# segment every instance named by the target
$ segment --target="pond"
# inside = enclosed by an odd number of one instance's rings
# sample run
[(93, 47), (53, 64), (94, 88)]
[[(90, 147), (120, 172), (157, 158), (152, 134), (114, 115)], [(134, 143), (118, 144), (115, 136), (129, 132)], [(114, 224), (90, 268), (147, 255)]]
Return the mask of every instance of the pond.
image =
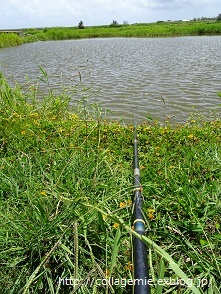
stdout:
[[(14, 77), (19, 83), (26, 84), (28, 75), (30, 81), (36, 81), (38, 76), (42, 76), (39, 66), (43, 67), (48, 74), (51, 89), (56, 90), (81, 84), (81, 94), (83, 98), (87, 96), (87, 103), (99, 103), (103, 109), (109, 110), (108, 117), (115, 119), (121, 119), (126, 122), (131, 121), (135, 112), (138, 120), (142, 121), (149, 116), (162, 122), (169, 117), (172, 124), (183, 123), (189, 118), (192, 113), (204, 115), (207, 119), (220, 115), (220, 109), (219, 105), (221, 101), (217, 94), (221, 89), (221, 36), (203, 36), (198, 37), (152, 38), (112, 38), (38, 42), (9, 48), (0, 49), (0, 70), (7, 78)], [(79, 99), (79, 93), (77, 93), (72, 99)], [(86, 91), (86, 87), (91, 87)]]

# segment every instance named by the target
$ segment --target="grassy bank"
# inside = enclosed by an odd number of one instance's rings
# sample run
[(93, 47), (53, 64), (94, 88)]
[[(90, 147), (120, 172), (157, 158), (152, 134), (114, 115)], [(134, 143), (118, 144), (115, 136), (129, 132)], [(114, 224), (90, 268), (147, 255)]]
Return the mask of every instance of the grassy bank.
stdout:
[(187, 22), (155, 23), (145, 24), (125, 25), (121, 25), (114, 27), (106, 26), (90, 27), (82, 29), (78, 29), (77, 27), (69, 28), (57, 28), (33, 29), (27, 30), (28, 33), (36, 36), (40, 40), (49, 40), (72, 39), (84, 38), (109, 37), (155, 37), (178, 36), (186, 36), (209, 35), (217, 35), (221, 34), (221, 22), (196, 22)]
[(0, 48), (30, 42), (52, 40), (61, 40), (74, 39), (87, 38), (120, 37), (164, 37), (187, 36), (214, 35), (221, 35), (221, 22), (192, 21), (190, 22), (164, 22), (144, 24), (121, 25), (113, 26), (102, 26), (86, 27), (83, 29), (79, 29), (76, 27), (59, 27), (35, 29), (24, 29), (25, 37), (20, 37), (13, 34), (0, 34)]
[(40, 40), (51, 40), (72, 39), (87, 38), (120, 37), (153, 37), (186, 36), (213, 35), (217, 35), (221, 34), (221, 22), (194, 22), (162, 23), (143, 24), (131, 25), (124, 25), (113, 27), (106, 26), (94, 27), (79, 29), (75, 27), (71, 28), (48, 28), (37, 30), (35, 29), (27, 30), (27, 32), (36, 36)]
[(23, 38), (13, 33), (0, 33), (0, 48), (14, 46), (22, 44), (24, 40), (23, 39)]
[[(132, 188), (133, 126), (123, 126), (115, 122), (110, 123), (101, 118), (100, 109), (95, 105), (85, 104), (84, 100), (74, 103), (72, 95), (64, 93), (58, 97), (54, 95), (50, 89), (40, 102), (36, 98), (38, 86), (30, 86), (27, 94), (21, 86), (10, 87), (3, 77), (0, 77), (0, 217), (1, 221), (0, 236), (0, 289), (2, 293), (75, 293), (77, 286), (70, 286), (67, 278), (76, 279), (80, 293), (125, 293), (131, 289), (123, 283), (119, 285), (101, 285), (101, 279), (112, 277), (116, 279), (131, 279), (133, 270), (131, 256), (131, 238), (134, 232), (131, 228), (131, 200)], [(148, 247), (148, 260), (150, 267), (150, 277), (153, 281), (152, 293), (200, 293), (220, 293), (221, 289), (221, 226), (220, 216), (221, 202), (220, 196), (221, 172), (221, 121), (199, 123), (192, 121), (182, 127), (160, 127), (156, 122), (152, 127), (144, 123), (138, 127), (140, 161), (143, 190), (145, 201), (143, 211), (146, 220), (147, 236), (144, 240)], [(165, 280), (163, 290), (156, 286), (158, 277)]]

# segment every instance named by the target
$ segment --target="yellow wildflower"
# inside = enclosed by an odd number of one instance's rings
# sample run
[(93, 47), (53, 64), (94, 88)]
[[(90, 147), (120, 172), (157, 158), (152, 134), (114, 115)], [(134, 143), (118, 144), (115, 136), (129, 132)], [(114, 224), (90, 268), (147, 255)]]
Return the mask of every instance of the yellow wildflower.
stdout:
[(38, 117), (38, 113), (31, 113), (30, 116), (31, 117), (35, 118)]
[(74, 114), (72, 114), (71, 117), (73, 119), (78, 119), (78, 115)]
[(149, 219), (149, 220), (153, 220), (154, 219), (154, 215), (149, 213), (148, 215), (147, 213), (147, 215)]
[(47, 196), (46, 191), (42, 190), (44, 191), (42, 191), (39, 193), (43, 196), (46, 196), (46, 194)]
[(192, 140), (197, 141), (199, 139), (197, 138), (192, 134), (191, 134), (189, 135), (188, 136), (189, 139), (194, 139)]
[(25, 135), (26, 133), (26, 131), (21, 131), (21, 135)]
[(120, 226), (119, 223), (114, 223), (113, 227), (116, 229)]
[(126, 270), (133, 271), (133, 264), (129, 262), (125, 267)]
[(119, 204), (120, 208), (125, 207), (127, 204), (124, 202), (122, 202)]
[(124, 202), (120, 202), (119, 207), (122, 208), (128, 206), (126, 205), (131, 205), (132, 203), (132, 201), (131, 200), (127, 200)]
[(149, 220), (153, 220), (154, 219), (154, 215), (155, 211), (154, 209), (147, 209), (147, 215), (149, 219)]

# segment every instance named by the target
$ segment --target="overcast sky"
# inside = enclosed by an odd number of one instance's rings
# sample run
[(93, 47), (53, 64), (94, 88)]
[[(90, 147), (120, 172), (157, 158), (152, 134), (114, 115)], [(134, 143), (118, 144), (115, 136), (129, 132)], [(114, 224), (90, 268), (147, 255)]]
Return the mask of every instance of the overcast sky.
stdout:
[(204, 16), (209, 17), (216, 17), (221, 11), (221, 0), (0, 0), (0, 29), (12, 29), (36, 27), (69, 26), (76, 26), (82, 20), (85, 26), (111, 24), (114, 19), (120, 23), (126, 21), (130, 24), (135, 23), (154, 22), (160, 20), (167, 20), (192, 19)]

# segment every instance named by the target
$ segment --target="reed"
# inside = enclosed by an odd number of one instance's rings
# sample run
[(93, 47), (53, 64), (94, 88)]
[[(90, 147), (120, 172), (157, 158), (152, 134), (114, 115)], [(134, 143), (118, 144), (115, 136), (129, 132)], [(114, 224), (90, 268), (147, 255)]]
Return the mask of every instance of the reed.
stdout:
[(78, 29), (78, 27), (59, 27), (45, 28), (33, 29), (35, 28), (24, 29), (25, 37), (20, 37), (14, 34), (0, 34), (0, 47), (6, 47), (30, 42), (52, 40), (66, 40), (70, 39), (93, 38), (130, 37), (165, 37), (188, 36), (215, 35), (221, 35), (221, 21), (191, 21), (189, 22), (160, 22), (154, 23), (125, 25), (111, 26), (96, 26), (86, 27), (83, 29)]
[(127, 25), (120, 25), (116, 27), (104, 26), (91, 27), (87, 27), (84, 29), (78, 29), (77, 27), (67, 28), (56, 28), (34, 29), (29, 29), (25, 32), (34, 35), (40, 40), (59, 40), (70, 39), (106, 37), (162, 37), (185, 36), (212, 35), (221, 35), (221, 22), (208, 22), (202, 21), (200, 22), (194, 21), (190, 22), (182, 22), (160, 23), (141, 24)]
[(23, 43), (23, 38), (13, 33), (0, 33), (0, 48), (14, 46), (19, 45)]
[[(0, 216), (1, 220), (0, 237), (0, 287), (1, 293), (89, 293), (124, 293), (132, 287), (124, 281), (132, 278), (132, 269), (131, 236), (142, 238), (148, 249), (148, 262), (150, 270), (151, 288), (152, 293), (172, 292), (177, 293), (205, 293), (209, 287), (210, 294), (221, 292), (220, 245), (220, 212), (221, 204), (220, 195), (221, 165), (220, 134), (221, 124), (220, 120), (204, 122), (190, 121), (187, 125), (174, 127), (167, 125), (163, 127), (156, 123), (152, 126), (146, 123), (137, 126), (142, 187), (144, 196), (143, 213), (147, 228), (146, 237), (139, 237), (130, 225), (132, 208), (131, 195), (133, 188), (132, 162), (133, 158), (133, 127), (129, 125), (125, 126), (115, 122), (107, 122), (95, 113), (93, 104), (87, 103), (88, 114), (86, 118), (84, 104), (74, 100), (73, 95), (66, 93), (56, 96), (51, 88), (39, 101), (37, 97), (38, 85), (24, 87), (17, 84), (11, 87), (2, 75), (0, 81)], [(41, 79), (46, 87), (48, 76), (42, 69)], [(112, 283), (107, 282), (107, 278), (113, 278)], [(158, 283), (159, 279), (164, 281), (163, 285)]]

